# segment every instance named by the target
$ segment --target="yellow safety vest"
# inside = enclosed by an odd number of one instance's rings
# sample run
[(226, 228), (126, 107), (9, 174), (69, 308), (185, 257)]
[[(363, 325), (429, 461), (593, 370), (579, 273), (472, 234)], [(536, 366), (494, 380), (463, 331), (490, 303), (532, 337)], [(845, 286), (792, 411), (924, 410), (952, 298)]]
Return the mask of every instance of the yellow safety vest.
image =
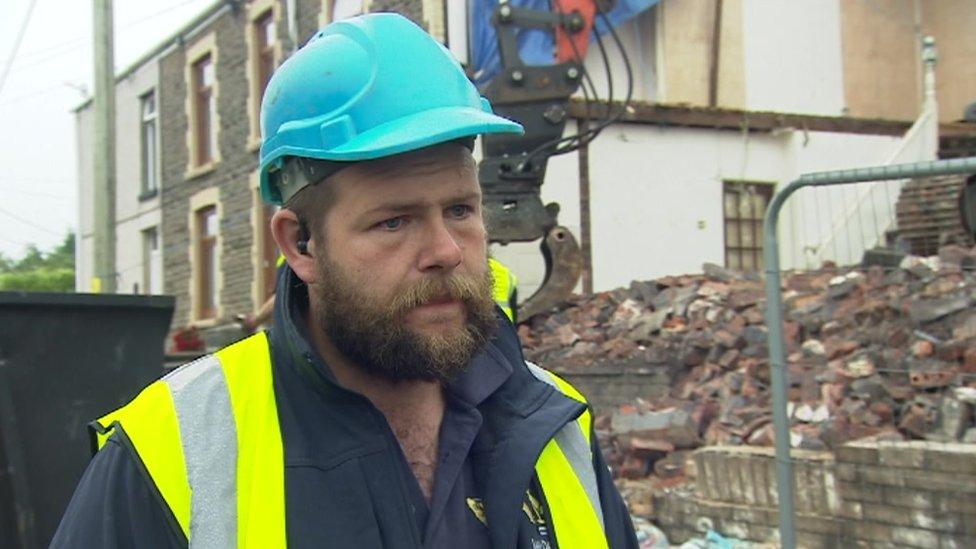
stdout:
[[(266, 334), (262, 332), (182, 367), (144, 389), (132, 402), (95, 422), (97, 448), (101, 448), (112, 433), (128, 439), (192, 548), (217, 547), (281, 548), (287, 546), (283, 446), (272, 379), (271, 358)], [(576, 420), (564, 426), (546, 445), (534, 468), (549, 508), (556, 540), (562, 549), (607, 548), (607, 543), (591, 449), (591, 415), (588, 409)], [(586, 400), (568, 383), (538, 366), (527, 364), (534, 376), (584, 404)]]
[(511, 321), (515, 321), (513, 297), (517, 286), (517, 279), (508, 268), (494, 258), (488, 258), (489, 266), (493, 279), (493, 299), (502, 309)]

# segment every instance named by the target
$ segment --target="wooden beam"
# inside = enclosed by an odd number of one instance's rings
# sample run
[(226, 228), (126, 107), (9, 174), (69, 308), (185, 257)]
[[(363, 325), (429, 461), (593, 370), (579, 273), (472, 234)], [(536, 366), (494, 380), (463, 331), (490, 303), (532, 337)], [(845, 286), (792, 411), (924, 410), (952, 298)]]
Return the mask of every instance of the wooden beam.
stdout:
[[(912, 126), (910, 121), (838, 117), (719, 108), (632, 102), (620, 118), (621, 122), (663, 126), (705, 128), (725, 130), (765, 132), (784, 129), (794, 129), (815, 132), (827, 132), (857, 134), (901, 136)], [(940, 135), (967, 136), (976, 136), (976, 124), (968, 123), (940, 124)], [(570, 115), (577, 118), (585, 117), (585, 107), (582, 99), (574, 98), (570, 101)], [(592, 123), (606, 116), (607, 104), (591, 104)], [(618, 113), (623, 104), (615, 101), (611, 112)]]

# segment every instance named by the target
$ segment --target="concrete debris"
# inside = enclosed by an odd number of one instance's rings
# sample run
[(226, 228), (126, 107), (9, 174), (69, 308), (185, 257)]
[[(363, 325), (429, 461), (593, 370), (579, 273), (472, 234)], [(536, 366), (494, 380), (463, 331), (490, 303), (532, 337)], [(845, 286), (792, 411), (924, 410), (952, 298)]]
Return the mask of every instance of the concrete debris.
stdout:
[[(976, 439), (976, 311), (970, 309), (976, 297), (976, 274), (960, 265), (976, 266), (976, 250), (951, 250), (933, 258), (906, 257), (898, 268), (835, 269), (783, 275), (785, 352), (789, 381), (791, 444), (796, 448), (829, 449), (866, 437), (955, 441)], [(685, 466), (684, 452), (704, 445), (773, 445), (773, 434), (764, 287), (758, 277), (706, 264), (703, 275), (668, 276), (652, 281), (638, 281), (625, 288), (577, 298), (551, 314), (538, 316), (520, 328), (527, 359), (553, 370), (579, 372), (628, 369), (660, 373), (671, 385), (666, 396), (627, 403), (613, 409), (597, 409), (596, 428), (614, 473), (631, 478), (649, 477), (669, 481), (695, 473)]]
[(646, 519), (635, 515), (632, 519), (638, 543), (639, 549), (667, 549), (672, 546), (663, 531)]

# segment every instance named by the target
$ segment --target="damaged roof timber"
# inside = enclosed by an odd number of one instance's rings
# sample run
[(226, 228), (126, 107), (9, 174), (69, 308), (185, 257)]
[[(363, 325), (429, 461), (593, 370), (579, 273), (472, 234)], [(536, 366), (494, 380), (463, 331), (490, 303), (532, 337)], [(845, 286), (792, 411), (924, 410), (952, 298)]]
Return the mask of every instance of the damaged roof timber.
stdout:
[[(794, 129), (815, 132), (826, 132), (902, 136), (912, 125), (910, 121), (824, 116), (789, 113), (754, 111), (734, 109), (640, 102), (632, 102), (620, 121), (652, 125), (718, 129), (742, 131), (771, 131), (781, 129)], [(958, 122), (940, 124), (939, 136), (976, 136), (976, 124)], [(586, 117), (586, 109), (583, 100), (573, 98), (570, 102), (569, 115), (579, 119)], [(597, 119), (604, 117), (607, 111), (606, 103), (590, 105), (590, 118)], [(613, 112), (617, 112), (623, 103), (614, 101)]]

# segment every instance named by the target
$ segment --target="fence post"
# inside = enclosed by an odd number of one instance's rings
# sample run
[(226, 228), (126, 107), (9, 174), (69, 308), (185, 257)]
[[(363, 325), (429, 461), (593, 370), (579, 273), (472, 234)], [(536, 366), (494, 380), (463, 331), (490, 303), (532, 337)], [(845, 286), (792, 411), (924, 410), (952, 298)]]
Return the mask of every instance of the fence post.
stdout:
[(767, 210), (764, 220), (764, 255), (767, 333), (771, 371), (773, 418), (775, 433), (775, 452), (780, 541), (783, 549), (794, 549), (796, 545), (794, 523), (793, 469), (790, 454), (789, 420), (787, 416), (788, 374), (785, 358), (783, 326), (783, 310), (781, 289), (779, 252), (777, 234), (777, 224), (780, 210), (788, 197), (803, 185), (802, 178), (792, 182), (775, 194)]

